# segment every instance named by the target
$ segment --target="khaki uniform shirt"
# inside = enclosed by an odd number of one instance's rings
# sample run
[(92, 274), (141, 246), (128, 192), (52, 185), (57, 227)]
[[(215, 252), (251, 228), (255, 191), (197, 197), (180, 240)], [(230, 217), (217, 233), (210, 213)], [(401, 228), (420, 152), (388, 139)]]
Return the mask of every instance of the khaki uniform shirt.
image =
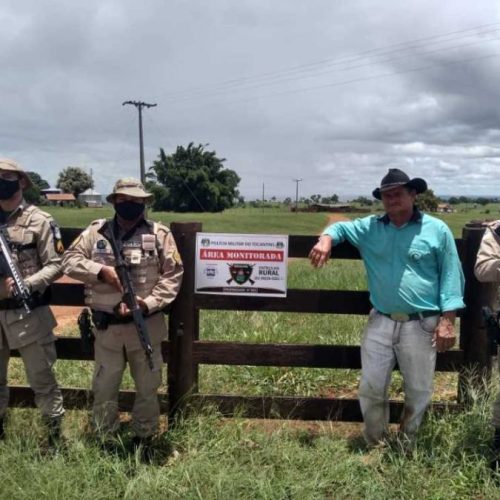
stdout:
[(500, 221), (496, 221), (487, 224), (478, 252), (474, 271), (477, 279), (482, 282), (491, 283), (490, 288), (490, 306), (495, 310), (500, 309)]
[[(172, 233), (165, 225), (144, 220), (122, 242), (124, 260), (128, 266), (134, 290), (146, 303), (150, 315), (163, 309), (174, 300), (181, 286), (183, 271), (183, 266)], [(93, 222), (72, 244), (65, 254), (63, 260), (64, 273), (85, 283), (86, 304), (96, 310), (113, 313), (113, 309), (122, 299), (121, 294), (108, 284), (98, 280), (98, 274), (104, 265), (114, 266), (115, 260), (109, 241), (102, 230), (106, 220), (102, 219)], [(141, 348), (137, 342), (137, 334), (133, 325), (120, 325), (121, 335), (119, 339), (115, 336), (114, 345), (122, 344), (128, 349)], [(153, 344), (163, 340), (166, 329), (153, 328), (149, 333)], [(121, 229), (117, 236), (117, 242), (125, 235)], [(157, 321), (157, 317), (148, 319), (148, 326), (152, 320)], [(106, 335), (105, 331), (96, 334)]]
[[(62, 275), (61, 264), (61, 256), (64, 250), (62, 244), (60, 231), (50, 214), (42, 211), (36, 206), (30, 205), (23, 201), (20, 206), (11, 213), (5, 222), (10, 242), (15, 246), (12, 254), (13, 258), (18, 264), (21, 274), (33, 292), (42, 294), (51, 283)], [(32, 310), (28, 315), (23, 308), (2, 311), (2, 329), (11, 349), (21, 347), (43, 338), (48, 342), (54, 339), (52, 330), (57, 324), (49, 306), (41, 306)], [(7, 298), (5, 279), (0, 279), (0, 299)]]

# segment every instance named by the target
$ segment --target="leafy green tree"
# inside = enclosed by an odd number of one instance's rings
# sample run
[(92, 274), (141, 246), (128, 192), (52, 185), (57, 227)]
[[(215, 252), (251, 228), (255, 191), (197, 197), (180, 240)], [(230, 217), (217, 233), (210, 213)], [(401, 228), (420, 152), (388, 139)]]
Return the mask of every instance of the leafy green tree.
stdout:
[(416, 200), (416, 204), (419, 209), (425, 211), (435, 212), (437, 209), (440, 200), (434, 193), (432, 189), (429, 189), (423, 193), (418, 195)]
[(45, 189), (50, 187), (48, 182), (45, 180), (38, 174), (34, 172), (27, 172), (28, 176), (32, 182), (33, 186), (24, 191), (23, 195), (27, 202), (34, 204), (40, 204), (41, 200), (41, 190)]
[(373, 204), (373, 200), (363, 196), (359, 196), (359, 197), (353, 200), (352, 201), (352, 202), (357, 203), (364, 206), (372, 206)]
[(90, 175), (85, 172), (81, 167), (67, 167), (59, 173), (58, 179), (56, 187), (63, 190), (63, 192), (72, 193), (76, 197), (85, 190), (93, 187), (93, 181)]
[(36, 185), (40, 190), (47, 189), (50, 187), (49, 183), (38, 174), (39, 173), (33, 172), (27, 172), (27, 174), (35, 187)]
[(156, 201), (155, 207), (164, 210), (172, 210), (182, 212), (190, 211), (195, 212), (218, 212), (233, 206), (240, 196), (237, 187), (241, 179), (234, 171), (223, 167), (224, 159), (218, 158), (215, 151), (205, 151), (205, 145), (200, 144), (196, 147), (192, 142), (186, 147), (178, 146), (174, 154), (166, 155), (163, 149), (160, 149), (159, 159), (155, 161), (150, 169), (149, 177), (154, 179), (166, 190), (157, 192), (162, 194), (162, 200)]
[(161, 185), (151, 181), (146, 182), (146, 186), (147, 191), (153, 194), (153, 201), (151, 206), (153, 211), (164, 211), (171, 210), (172, 208), (169, 201), (169, 189)]
[(479, 197), (475, 199), (474, 198), (473, 202), (482, 206), (484, 206), (488, 204), (488, 203), (495, 202), (492, 199), (484, 197)]
[(329, 196), (323, 197), (322, 196), (321, 203), (328, 204), (334, 204), (338, 203), (339, 199), (338, 195), (334, 194), (332, 196), (328, 197)]

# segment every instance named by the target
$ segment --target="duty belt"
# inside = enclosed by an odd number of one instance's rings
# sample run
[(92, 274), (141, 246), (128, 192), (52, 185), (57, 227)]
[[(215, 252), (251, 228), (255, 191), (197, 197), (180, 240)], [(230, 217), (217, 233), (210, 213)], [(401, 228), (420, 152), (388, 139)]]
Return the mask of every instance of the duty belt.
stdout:
[(379, 311), (378, 312), (383, 315), (395, 321), (400, 322), (404, 322), (416, 320), (421, 319), (432, 316), (439, 315), (441, 311), (433, 310), (429, 310), (427, 311), (423, 311), (412, 313), (397, 312), (393, 313), (386, 313)]
[[(114, 314), (96, 310), (91, 310), (92, 320), (95, 326), (99, 330), (105, 330), (109, 325), (122, 324), (128, 324), (133, 322), (134, 320), (132, 316), (119, 317)], [(156, 312), (151, 315), (144, 315), (145, 319), (153, 316), (159, 312)]]

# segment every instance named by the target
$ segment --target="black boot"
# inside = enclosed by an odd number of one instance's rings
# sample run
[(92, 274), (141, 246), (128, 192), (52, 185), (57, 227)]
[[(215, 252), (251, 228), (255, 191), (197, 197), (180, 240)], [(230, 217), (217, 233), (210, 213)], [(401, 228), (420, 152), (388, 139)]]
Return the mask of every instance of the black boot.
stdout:
[(490, 464), (491, 469), (496, 472), (500, 472), (500, 428), (496, 427), (493, 439), (492, 448), (493, 456), (494, 458)]
[(0, 418), (0, 440), (4, 439), (5, 438), (4, 421), (4, 417)]

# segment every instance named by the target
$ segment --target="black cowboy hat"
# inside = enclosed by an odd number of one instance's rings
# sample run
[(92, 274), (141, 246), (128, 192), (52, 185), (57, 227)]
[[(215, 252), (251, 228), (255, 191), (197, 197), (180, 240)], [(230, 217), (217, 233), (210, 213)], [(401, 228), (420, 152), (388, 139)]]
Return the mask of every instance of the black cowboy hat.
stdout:
[(378, 187), (371, 193), (375, 198), (380, 200), (382, 191), (383, 192), (399, 186), (405, 186), (412, 189), (415, 189), (417, 194), (424, 193), (427, 189), (427, 184), (425, 180), (418, 178), (410, 179), (408, 175), (399, 169), (395, 168), (391, 168), (388, 172), (382, 179), (380, 187)]

